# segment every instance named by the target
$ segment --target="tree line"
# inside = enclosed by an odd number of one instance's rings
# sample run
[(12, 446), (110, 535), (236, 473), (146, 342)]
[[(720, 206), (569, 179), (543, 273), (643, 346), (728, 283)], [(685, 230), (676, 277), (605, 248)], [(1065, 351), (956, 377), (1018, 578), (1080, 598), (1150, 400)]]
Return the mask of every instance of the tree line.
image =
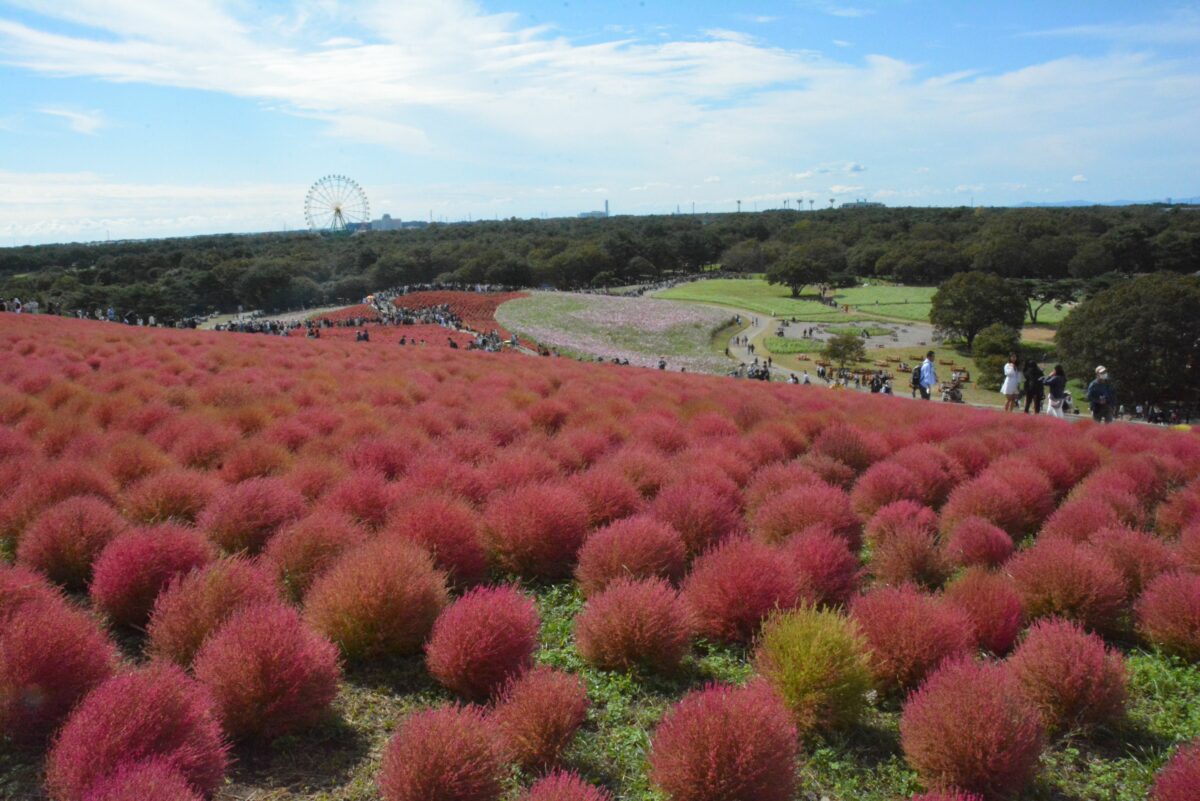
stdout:
[(1060, 209), (890, 208), (576, 219), (487, 221), (345, 236), (321, 236), (304, 233), (217, 236), (0, 249), (0, 296), (37, 300), (63, 310), (113, 308), (168, 320), (240, 307), (273, 310), (357, 300), (373, 291), (404, 284), (434, 282), (482, 283), (572, 289), (627, 285), (695, 274), (718, 264), (727, 272), (760, 273), (799, 292), (806, 284), (849, 284), (861, 279), (884, 278), (911, 285), (932, 285), (969, 270), (1034, 283), (1026, 294), (1030, 308), (1090, 288), (1112, 285), (1115, 276), (1153, 272), (1193, 273), (1200, 270), (1200, 208), (1149, 205)]

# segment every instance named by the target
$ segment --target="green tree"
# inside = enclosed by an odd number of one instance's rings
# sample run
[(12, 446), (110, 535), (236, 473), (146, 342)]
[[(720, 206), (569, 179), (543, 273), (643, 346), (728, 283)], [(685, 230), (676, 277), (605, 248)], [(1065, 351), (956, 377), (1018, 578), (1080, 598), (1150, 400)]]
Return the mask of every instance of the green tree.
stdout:
[(975, 340), (972, 350), (972, 355), (979, 371), (979, 375), (976, 380), (982, 386), (992, 388), (997, 387), (1004, 378), (1004, 366), (1010, 355), (1016, 353), (1020, 357), (1020, 333), (1018, 329), (996, 322), (980, 331)]
[(1029, 321), (1033, 324), (1038, 324), (1038, 315), (1044, 307), (1052, 304), (1057, 310), (1076, 300), (1081, 290), (1081, 282), (1070, 279), (1052, 280), (1026, 279), (1017, 283), (1025, 299)]
[(735, 244), (724, 252), (721, 257), (722, 268), (727, 271), (741, 273), (758, 273), (766, 270), (768, 259), (768, 254), (762, 243), (757, 240), (749, 239)]
[(844, 271), (846, 263), (845, 251), (839, 244), (829, 239), (817, 239), (790, 248), (777, 262), (767, 269), (766, 276), (768, 283), (788, 286), (793, 297), (798, 297), (805, 286), (826, 283), (832, 273)]
[(1020, 289), (1013, 283), (999, 276), (988, 273), (973, 271), (954, 275), (942, 284), (932, 298), (930, 321), (941, 334), (964, 339), (970, 349), (978, 332), (991, 324), (999, 323), (1020, 329), (1025, 319), (1026, 303)]
[(1097, 365), (1106, 365), (1117, 385), (1118, 397), (1125, 403), (1160, 403), (1166, 401), (1200, 402), (1200, 278), (1169, 273), (1155, 273), (1126, 281), (1098, 293), (1079, 304), (1059, 326), (1056, 340), (1068, 371), (1076, 376), (1090, 376)]
[(822, 351), (823, 358), (837, 365), (839, 369), (844, 368), (849, 364), (865, 361), (866, 357), (866, 351), (862, 340), (858, 335), (850, 333), (837, 334), (828, 341)]

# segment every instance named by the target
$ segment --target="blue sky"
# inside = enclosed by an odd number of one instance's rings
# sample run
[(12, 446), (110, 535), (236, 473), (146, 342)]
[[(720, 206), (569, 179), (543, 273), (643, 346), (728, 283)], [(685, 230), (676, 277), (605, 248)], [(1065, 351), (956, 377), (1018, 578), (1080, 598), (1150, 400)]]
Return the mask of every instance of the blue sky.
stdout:
[(611, 203), (614, 214), (733, 210), (739, 198), (746, 210), (864, 197), (895, 205), (1013, 204), (1021, 201), (1151, 199), (1200, 195), (1200, 8), (1194, 3), (767, 0), (760, 2), (630, 0), (502, 1), (307, 0), (295, 3), (202, 0), (0, 0), (0, 245), (298, 228), (307, 186), (328, 172), (351, 175), (366, 189), (373, 211), (407, 219), (566, 215)]

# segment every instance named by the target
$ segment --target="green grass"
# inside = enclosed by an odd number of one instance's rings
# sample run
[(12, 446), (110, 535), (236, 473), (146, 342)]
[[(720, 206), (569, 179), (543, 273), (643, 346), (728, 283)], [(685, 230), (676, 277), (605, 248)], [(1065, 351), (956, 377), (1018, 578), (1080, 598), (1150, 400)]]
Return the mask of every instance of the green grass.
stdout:
[(772, 336), (767, 336), (761, 340), (763, 345), (770, 353), (782, 355), (805, 353), (819, 353), (824, 347), (824, 342), (812, 339), (801, 339), (783, 338)]
[(865, 328), (869, 336), (875, 337), (888, 335), (892, 333), (891, 329), (875, 325), (866, 324), (866, 325), (831, 326), (826, 329), (829, 333), (836, 334), (849, 334), (859, 336)]

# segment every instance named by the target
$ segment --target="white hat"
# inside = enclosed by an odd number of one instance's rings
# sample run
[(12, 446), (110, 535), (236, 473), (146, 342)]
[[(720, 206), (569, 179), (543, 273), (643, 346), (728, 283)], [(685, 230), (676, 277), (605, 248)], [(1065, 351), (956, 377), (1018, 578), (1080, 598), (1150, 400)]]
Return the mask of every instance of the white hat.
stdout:
[(1107, 368), (1102, 365), (1096, 367), (1095, 372), (1097, 376), (1102, 375), (1107, 373)]

